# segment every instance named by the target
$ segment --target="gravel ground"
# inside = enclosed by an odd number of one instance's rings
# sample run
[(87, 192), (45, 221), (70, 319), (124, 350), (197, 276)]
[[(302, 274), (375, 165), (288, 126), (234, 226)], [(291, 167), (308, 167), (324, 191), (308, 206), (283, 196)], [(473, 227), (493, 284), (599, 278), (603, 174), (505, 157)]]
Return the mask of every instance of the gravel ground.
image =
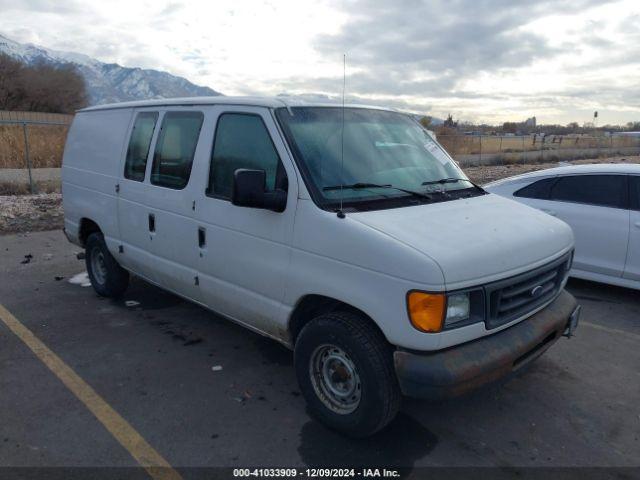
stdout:
[(50, 193), (46, 194), (0, 196), (0, 235), (11, 233), (19, 233), (33, 231), (61, 229), (63, 224), (62, 197), (60, 193)]
[[(0, 235), (4, 234), (57, 229), (62, 228), (63, 224), (62, 198), (60, 193), (48, 193), (35, 195), (20, 195), (0, 196)], [(465, 171), (473, 181), (479, 184), (484, 184), (499, 179), (524, 173), (558, 166), (558, 162), (550, 163), (521, 165), (517, 164), (488, 166), (466, 167)], [(570, 162), (572, 164), (604, 163), (640, 163), (640, 156), (629, 156), (627, 157), (614, 157), (602, 159), (589, 159)]]

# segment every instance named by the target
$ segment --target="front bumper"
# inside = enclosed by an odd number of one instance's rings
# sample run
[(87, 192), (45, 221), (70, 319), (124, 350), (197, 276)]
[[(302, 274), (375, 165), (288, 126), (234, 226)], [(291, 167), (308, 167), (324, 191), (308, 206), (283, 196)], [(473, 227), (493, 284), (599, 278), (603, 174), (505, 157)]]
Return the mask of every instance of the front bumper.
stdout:
[(439, 399), (454, 397), (501, 378), (520, 368), (542, 354), (563, 335), (570, 336), (576, 328), (580, 312), (580, 308), (573, 296), (563, 290), (555, 300), (541, 311), (513, 326), (494, 334), (464, 344), (451, 347), (445, 350), (431, 353), (417, 353), (399, 349), (394, 352), (394, 365), (401, 389), (405, 395), (418, 398)]

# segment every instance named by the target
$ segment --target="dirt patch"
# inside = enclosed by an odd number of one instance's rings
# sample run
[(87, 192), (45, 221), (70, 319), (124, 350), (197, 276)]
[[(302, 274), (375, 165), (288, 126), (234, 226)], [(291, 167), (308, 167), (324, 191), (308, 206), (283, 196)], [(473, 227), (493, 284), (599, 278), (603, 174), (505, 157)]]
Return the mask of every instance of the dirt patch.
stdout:
[(61, 229), (63, 225), (62, 197), (60, 193), (47, 193), (49, 194), (27, 195), (20, 195), (0, 196), (0, 235), (12, 233), (21, 233), (33, 231)]

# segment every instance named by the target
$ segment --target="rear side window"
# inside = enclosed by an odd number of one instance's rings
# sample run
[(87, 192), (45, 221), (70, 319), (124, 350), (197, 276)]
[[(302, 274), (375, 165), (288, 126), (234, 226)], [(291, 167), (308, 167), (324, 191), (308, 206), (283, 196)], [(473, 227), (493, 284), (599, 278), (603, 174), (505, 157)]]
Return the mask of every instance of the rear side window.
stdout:
[(626, 195), (627, 189), (626, 176), (622, 175), (581, 175), (579, 176), (571, 176), (559, 177), (556, 183), (552, 186), (550, 198), (554, 200), (581, 203), (605, 207), (622, 208), (626, 208)]
[(124, 174), (125, 178), (137, 181), (144, 181), (145, 175), (146, 165), (152, 138), (158, 117), (158, 112), (141, 112), (136, 116), (127, 151)]
[(175, 189), (181, 189), (185, 187), (189, 180), (194, 155), (204, 117), (202, 112), (167, 112), (164, 116), (156, 145), (150, 182), (155, 185)]
[(275, 189), (276, 179), (279, 163), (279, 157), (266, 127), (261, 117), (257, 115), (236, 113), (227, 113), (221, 115), (218, 121), (213, 148), (207, 193), (214, 196), (227, 199), (231, 197), (234, 171), (239, 168), (266, 170), (266, 188), (268, 192)]
[(550, 194), (550, 190), (556, 179), (553, 177), (537, 181), (515, 192), (513, 196), (535, 199), (548, 199)]

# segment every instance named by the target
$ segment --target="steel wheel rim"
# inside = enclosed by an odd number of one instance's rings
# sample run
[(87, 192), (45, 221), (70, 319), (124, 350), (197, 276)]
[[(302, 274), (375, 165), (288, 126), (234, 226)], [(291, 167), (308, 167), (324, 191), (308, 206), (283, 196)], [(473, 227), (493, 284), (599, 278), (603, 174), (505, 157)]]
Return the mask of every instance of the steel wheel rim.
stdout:
[(327, 408), (339, 414), (349, 414), (356, 410), (361, 400), (361, 381), (355, 365), (345, 351), (335, 345), (323, 344), (315, 349), (311, 356), (310, 365), (310, 377), (316, 394)]
[(91, 253), (91, 263), (92, 271), (94, 278), (96, 282), (102, 285), (105, 283), (107, 276), (107, 269), (105, 263), (105, 258), (103, 252), (96, 246)]

